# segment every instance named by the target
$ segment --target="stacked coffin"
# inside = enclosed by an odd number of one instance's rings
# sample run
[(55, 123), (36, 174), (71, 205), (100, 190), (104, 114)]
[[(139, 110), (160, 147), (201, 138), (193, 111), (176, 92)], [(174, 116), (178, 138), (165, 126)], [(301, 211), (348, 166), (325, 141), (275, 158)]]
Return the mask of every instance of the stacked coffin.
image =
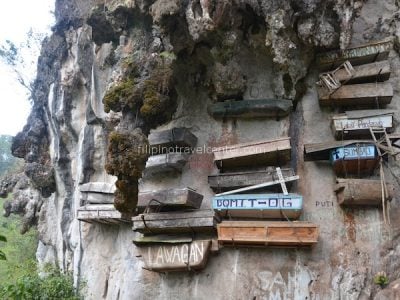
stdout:
[(124, 214), (116, 210), (114, 206), (114, 201), (115, 185), (110, 183), (102, 182), (90, 182), (80, 186), (81, 198), (80, 200), (81, 204), (77, 211), (77, 219), (90, 223), (116, 224), (127, 223), (131, 223), (131, 215)]
[[(283, 165), (290, 161), (291, 154), (290, 139), (286, 138), (271, 140), (264, 140), (255, 142), (223, 147), (214, 149), (214, 160), (221, 174), (209, 176), (209, 183), (214, 192), (220, 192), (213, 197), (212, 204), (214, 210), (224, 221), (217, 225), (219, 245), (252, 246), (279, 246), (283, 247), (304, 246), (309, 246), (316, 243), (318, 238), (318, 226), (307, 222), (291, 221), (298, 219), (302, 211), (303, 200), (301, 195), (289, 194), (286, 187), (286, 182), (291, 182), (298, 179), (292, 169), (272, 169), (271, 166)], [(276, 188), (277, 184), (282, 186), (283, 193), (247, 193), (255, 190)], [(250, 167), (269, 166), (269, 169), (264, 170), (248, 171)], [(276, 220), (274, 221), (264, 221), (263, 219)], [(237, 170), (245, 167), (244, 171)]]
[[(199, 270), (205, 267), (211, 249), (212, 239), (218, 219), (213, 211), (200, 209), (204, 196), (189, 188), (178, 188), (162, 190), (139, 192), (137, 209), (140, 214), (132, 218), (133, 224), (133, 231), (137, 233), (133, 242), (138, 248), (139, 254), (143, 259), (146, 269), (159, 272)], [(145, 169), (152, 174), (168, 171), (181, 171), (191, 150), (196, 146), (197, 138), (185, 128), (173, 128), (173, 129), (153, 133), (149, 136), (150, 152), (157, 154), (150, 157)], [(172, 163), (167, 156), (173, 154), (186, 158), (180, 163)]]
[[(393, 119), (394, 111), (380, 108), (391, 102), (393, 91), (391, 84), (387, 81), (390, 76), (390, 65), (387, 58), (392, 45), (391, 39), (345, 50), (341, 52), (331, 52), (319, 55), (318, 60), (321, 69), (332, 71), (325, 73), (321, 73), (318, 89), (320, 105), (328, 105), (334, 107), (350, 107), (354, 109), (332, 116), (331, 127), (336, 141), (332, 142), (304, 145), (305, 160), (329, 160), (337, 177), (337, 184), (335, 190), (339, 204), (345, 206), (357, 206), (361, 205), (378, 206), (393, 197), (393, 186), (380, 180), (364, 179), (362, 177), (374, 175), (380, 161), (383, 149), (387, 150), (391, 149), (391, 141), (387, 134), (395, 129)], [(384, 146), (378, 141), (384, 141)], [(385, 195), (382, 200), (382, 192)]]

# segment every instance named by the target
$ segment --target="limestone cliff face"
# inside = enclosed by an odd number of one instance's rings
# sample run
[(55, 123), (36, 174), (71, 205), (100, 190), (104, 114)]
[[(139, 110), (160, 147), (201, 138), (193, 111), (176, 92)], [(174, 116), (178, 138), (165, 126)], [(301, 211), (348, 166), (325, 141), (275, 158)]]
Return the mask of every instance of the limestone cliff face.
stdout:
[[(369, 299), (380, 291), (373, 282), (373, 274), (384, 269), (392, 282), (400, 277), (399, 220), (399, 188), (391, 205), (392, 224), (390, 231), (384, 227), (380, 209), (343, 210), (336, 203), (333, 190), (334, 176), (329, 166), (303, 161), (303, 143), (324, 141), (331, 137), (328, 119), (334, 111), (319, 108), (315, 87), (318, 72), (313, 62), (316, 52), (352, 46), (393, 35), (397, 48), (400, 36), (399, 3), (394, 0), (376, 1), (339, 0), (265, 1), (243, 0), (228, 1), (196, 0), (181, 1), (175, 0), (56, 0), (57, 23), (52, 36), (44, 42), (35, 85), (33, 110), (23, 131), (17, 135), (13, 145), (13, 155), (26, 159), (26, 175), (36, 190), (25, 190), (25, 200), (17, 198), (14, 212), (26, 211), (29, 224), (37, 222), (40, 234), (37, 256), (40, 263), (50, 262), (73, 272), (76, 285), (86, 281), (87, 299)], [(112, 226), (82, 223), (75, 218), (80, 199), (79, 184), (97, 181), (118, 183), (116, 207), (124, 212), (132, 210), (138, 191), (174, 187), (192, 187), (205, 196), (202, 207), (209, 208), (212, 194), (207, 182), (207, 176), (216, 170), (209, 154), (194, 154), (180, 176), (155, 178), (140, 178), (147, 157), (134, 156), (136, 147), (147, 144), (146, 137), (153, 128), (188, 127), (198, 138), (198, 145), (216, 146), (291, 135), (293, 151), (292, 165), (301, 177), (294, 190), (304, 195), (305, 207), (302, 219), (320, 224), (320, 242), (311, 250), (295, 249), (224, 249), (211, 258), (206, 268), (198, 273), (158, 274), (143, 269), (143, 262), (136, 257), (132, 240), (134, 234), (129, 226)], [(216, 100), (240, 99), (283, 98), (294, 101), (295, 109), (291, 116), (280, 119), (234, 120), (214, 120), (207, 112), (207, 106)], [(391, 82), (396, 93), (389, 108), (400, 109), (399, 54), (394, 49), (390, 54), (392, 69)], [(121, 138), (133, 154), (125, 156), (114, 151), (122, 143)], [(398, 162), (390, 161), (392, 172), (389, 177), (400, 173)], [(391, 290), (378, 293), (384, 297), (396, 292)], [(395, 118), (399, 121), (400, 113), (396, 112)]]

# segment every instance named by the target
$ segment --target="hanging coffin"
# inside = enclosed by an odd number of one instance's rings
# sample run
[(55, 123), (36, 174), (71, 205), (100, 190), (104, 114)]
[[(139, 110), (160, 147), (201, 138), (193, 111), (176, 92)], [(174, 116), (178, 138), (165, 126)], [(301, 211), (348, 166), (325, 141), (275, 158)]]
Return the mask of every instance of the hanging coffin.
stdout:
[(296, 219), (300, 216), (302, 209), (303, 199), (301, 195), (293, 194), (283, 195), (285, 194), (235, 194), (231, 195), (226, 195), (213, 197), (213, 208), (221, 217), (234, 217), (255, 218), (278, 219)]
[(197, 142), (197, 137), (190, 132), (187, 128), (174, 128), (166, 130), (160, 131), (155, 131), (150, 134), (148, 138), (149, 141), (151, 154), (157, 154), (170, 152), (184, 152), (189, 153), (196, 146)]
[(332, 121), (332, 130), (334, 134), (336, 139), (340, 140), (343, 139), (356, 138), (371, 137), (370, 128), (377, 129), (385, 128), (387, 133), (393, 131), (393, 118), (394, 110), (357, 110), (355, 111), (348, 111), (342, 114), (333, 116)]
[(77, 213), (77, 218), (78, 220), (90, 223), (99, 223), (112, 225), (127, 224), (131, 223), (131, 214), (123, 214), (115, 209), (113, 204), (105, 204), (101, 205), (91, 204), (90, 205), (86, 205), (78, 208)]
[(170, 153), (154, 155), (149, 157), (147, 161), (146, 166), (144, 173), (147, 176), (163, 173), (172, 172), (181, 172), (186, 163), (188, 159), (189, 155), (185, 153), (175, 152), (177, 153)]
[(114, 184), (103, 182), (91, 182), (83, 184), (79, 187), (81, 194), (81, 200), (84, 205), (89, 204), (113, 204), (114, 200), (114, 193), (116, 188)]
[(278, 165), (283, 164), (290, 160), (291, 154), (290, 138), (287, 137), (273, 140), (265, 140), (228, 146), (216, 148), (213, 149), (214, 156), (214, 160), (218, 168), (225, 168), (246, 167), (268, 165)]
[(218, 240), (221, 245), (238, 246), (266, 246), (289, 247), (303, 247), (312, 246), (318, 242), (319, 228), (317, 225), (307, 222), (299, 221), (290, 222), (274, 221), (224, 221), (217, 226), (218, 236)]
[(176, 233), (187, 232), (191, 233), (196, 232), (213, 232), (219, 219), (212, 210), (192, 210), (194, 211), (178, 212), (168, 212), (160, 213), (142, 214), (132, 218), (133, 224), (133, 230), (138, 232), (147, 234), (170, 233)]
[(331, 161), (334, 170), (337, 176), (356, 175), (360, 176), (363, 175), (371, 175), (378, 165), (379, 159), (376, 149), (374, 144), (355, 144), (342, 147), (334, 149), (331, 153)]
[[(381, 180), (352, 179), (351, 179), (337, 178), (337, 184), (335, 188), (338, 204), (345, 206), (382, 206), (382, 189), (382, 185)], [(386, 188), (388, 195), (385, 201), (389, 201), (393, 198), (394, 192), (394, 186), (391, 184), (386, 184)]]
[(172, 189), (156, 191), (142, 192), (139, 193), (137, 206), (140, 212), (147, 208), (156, 208), (161, 211), (166, 210), (172, 210), (194, 208), (200, 208), (202, 202), (203, 196), (189, 188), (185, 188), (181, 189)]

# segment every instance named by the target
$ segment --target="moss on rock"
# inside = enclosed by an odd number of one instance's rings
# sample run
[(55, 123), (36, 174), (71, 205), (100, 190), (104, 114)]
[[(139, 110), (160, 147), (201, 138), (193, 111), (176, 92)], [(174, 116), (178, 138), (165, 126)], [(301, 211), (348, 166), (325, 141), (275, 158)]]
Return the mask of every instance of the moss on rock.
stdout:
[(138, 92), (133, 79), (132, 78), (128, 78), (118, 83), (109, 89), (103, 99), (104, 107), (104, 111), (108, 113), (112, 110), (115, 112), (119, 112), (126, 108), (133, 110), (135, 109), (140, 101), (140, 95)]

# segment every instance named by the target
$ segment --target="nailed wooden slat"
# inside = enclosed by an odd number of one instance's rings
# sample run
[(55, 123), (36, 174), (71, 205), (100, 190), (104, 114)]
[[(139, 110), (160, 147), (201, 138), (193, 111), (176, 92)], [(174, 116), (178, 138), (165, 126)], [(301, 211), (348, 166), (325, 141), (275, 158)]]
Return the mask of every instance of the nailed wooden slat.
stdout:
[[(338, 178), (335, 190), (337, 198), (338, 204), (345, 206), (382, 206), (382, 189), (380, 180), (362, 179), (350, 179)], [(394, 193), (394, 187), (392, 183), (387, 183), (387, 189), (389, 196), (384, 200), (392, 200)]]
[(197, 145), (197, 137), (190, 132), (189, 129), (185, 128), (176, 127), (171, 129), (159, 131), (154, 131), (150, 134), (148, 138), (152, 155), (153, 154), (157, 154), (169, 152), (186, 151), (189, 153), (191, 148), (192, 149)]
[(246, 166), (246, 167), (268, 165), (278, 165), (283, 164), (290, 160), (291, 154), (290, 138), (286, 137), (272, 140), (264, 140), (221, 147), (213, 149), (214, 156), (214, 160), (219, 168), (241, 167)]
[(371, 140), (346, 140), (342, 141), (332, 141), (320, 143), (312, 143), (304, 145), (304, 157), (305, 161), (322, 160), (330, 160), (330, 154), (333, 149), (350, 145), (355, 145), (360, 144), (371, 143)]
[(319, 98), (319, 102), (321, 106), (338, 106), (340, 107), (357, 106), (376, 108), (390, 103), (393, 96), (393, 90), (392, 85), (388, 82), (381, 83), (371, 83), (348, 85), (344, 85), (332, 93), (330, 93), (325, 87), (317, 87)]
[(185, 153), (181, 153), (177, 152), (178, 153), (170, 153), (154, 155), (149, 157), (147, 161), (145, 170), (144, 172), (146, 176), (162, 173), (169, 172), (181, 172), (186, 163), (188, 159), (189, 155)]
[(208, 107), (209, 113), (215, 118), (231, 117), (240, 118), (274, 117), (282, 117), (288, 115), (292, 109), (293, 105), (292, 100), (280, 99), (256, 99), (252, 100), (230, 101), (219, 102), (215, 103)]

